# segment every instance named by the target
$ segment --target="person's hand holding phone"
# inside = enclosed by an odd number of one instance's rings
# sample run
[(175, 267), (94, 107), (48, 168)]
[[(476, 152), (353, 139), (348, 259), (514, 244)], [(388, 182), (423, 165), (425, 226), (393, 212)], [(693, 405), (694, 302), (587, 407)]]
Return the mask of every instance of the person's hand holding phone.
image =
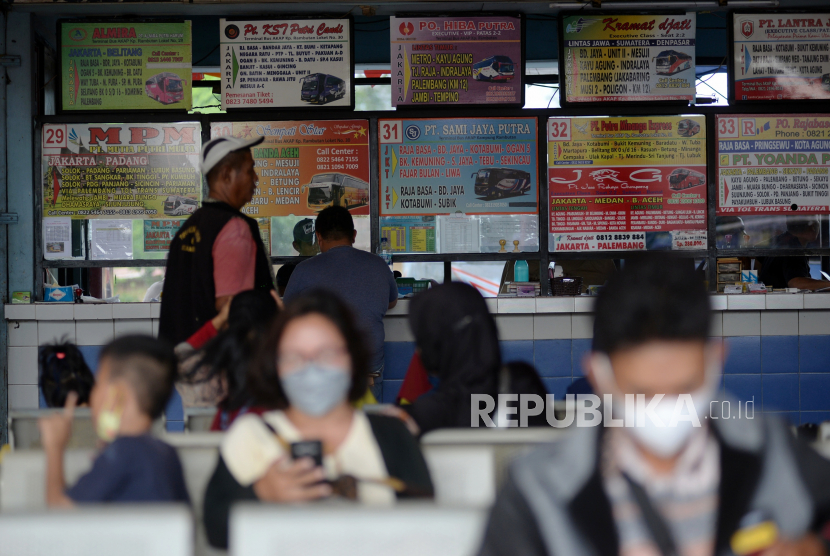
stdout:
[(331, 486), (324, 482), (325, 476), (323, 468), (315, 465), (313, 458), (303, 458), (292, 462), (286, 458), (279, 458), (268, 470), (264, 476), (254, 483), (253, 488), (255, 493), (260, 500), (270, 502), (296, 502), (313, 500), (329, 496), (332, 492)]

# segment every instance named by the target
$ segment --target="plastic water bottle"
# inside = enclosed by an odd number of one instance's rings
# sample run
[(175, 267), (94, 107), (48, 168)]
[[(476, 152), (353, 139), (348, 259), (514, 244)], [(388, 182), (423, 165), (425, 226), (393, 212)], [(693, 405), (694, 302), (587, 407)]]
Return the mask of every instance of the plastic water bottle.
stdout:
[(523, 260), (517, 260), (514, 265), (514, 282), (529, 282), (529, 270), (527, 262)]
[(391, 252), (388, 249), (388, 238), (381, 238), (381, 256), (386, 263), (391, 269), (393, 265)]

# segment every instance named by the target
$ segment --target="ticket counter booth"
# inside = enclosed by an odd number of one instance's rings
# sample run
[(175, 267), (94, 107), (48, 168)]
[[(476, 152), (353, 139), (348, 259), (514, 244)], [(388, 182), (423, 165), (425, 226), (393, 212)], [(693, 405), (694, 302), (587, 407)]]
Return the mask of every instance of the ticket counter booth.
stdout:
[[(207, 195), (198, 163), (202, 145), (216, 136), (267, 137), (254, 151), (260, 186), (244, 212), (257, 220), (274, 265), (301, 260), (295, 241), (324, 206), (346, 206), (356, 221), (359, 248), (380, 253), (382, 242), (406, 277), (469, 281), (485, 294), (498, 323), (505, 359), (534, 363), (550, 392), (560, 397), (582, 375), (581, 358), (590, 347), (593, 297), (586, 293), (603, 280), (584, 279), (582, 290), (554, 296), (556, 281), (602, 260), (617, 267), (648, 250), (700, 269), (712, 292), (714, 338), (730, 345), (723, 386), (736, 396), (797, 423), (830, 420), (830, 378), (824, 356), (830, 348), (830, 294), (773, 282), (760, 289), (759, 276), (770, 260), (801, 261), (817, 281), (829, 270), (830, 116), (826, 111), (829, 37), (819, 32), (790, 61), (757, 55), (771, 47), (801, 48), (762, 30), (754, 8), (770, 7), (762, 0), (731, 7), (680, 8), (670, 15), (626, 9), (610, 32), (599, 23), (604, 11), (574, 2), (483, 3), (445, 2), (440, 6), (406, 1), (356, 8), (339, 2), (270, 4), (267, 20), (257, 2), (71, 3), (16, 0), (3, 17), (4, 67), (0, 188), (0, 256), (4, 319), (0, 320), (0, 357), (7, 362), (0, 386), (0, 444), (5, 443), (8, 411), (39, 408), (37, 346), (64, 338), (78, 343), (93, 368), (101, 346), (120, 333), (157, 333), (160, 305), (146, 292), (163, 278), (165, 253), (174, 234)], [(384, 402), (393, 402), (414, 349), (404, 300), (386, 316)], [(799, 21), (828, 17), (808, 0), (780, 0), (776, 8), (782, 29), (800, 8)], [(637, 44), (603, 42), (648, 19), (672, 36), (637, 37)], [(510, 288), (515, 261), (529, 262), (531, 288)], [(168, 430), (182, 430), (185, 411), (177, 397), (167, 409)], [(70, 303), (78, 289), (88, 302)]]

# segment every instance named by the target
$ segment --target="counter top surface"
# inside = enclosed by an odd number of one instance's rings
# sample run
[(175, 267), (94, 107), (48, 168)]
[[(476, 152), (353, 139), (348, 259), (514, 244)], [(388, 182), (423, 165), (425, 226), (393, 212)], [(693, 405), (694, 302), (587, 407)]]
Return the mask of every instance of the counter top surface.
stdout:
[[(5, 320), (110, 320), (133, 319), (159, 319), (161, 303), (72, 304), (39, 302), (31, 304), (5, 304)], [(830, 293), (775, 293), (771, 294), (749, 294), (735, 295), (715, 294), (711, 296), (713, 311), (744, 311), (813, 310), (830, 309)], [(505, 314), (592, 313), (595, 297), (591, 296), (576, 296), (578, 297), (486, 298), (487, 305), (492, 313)], [(400, 317), (408, 314), (410, 299), (401, 299), (396, 306), (386, 314), (390, 317)]]

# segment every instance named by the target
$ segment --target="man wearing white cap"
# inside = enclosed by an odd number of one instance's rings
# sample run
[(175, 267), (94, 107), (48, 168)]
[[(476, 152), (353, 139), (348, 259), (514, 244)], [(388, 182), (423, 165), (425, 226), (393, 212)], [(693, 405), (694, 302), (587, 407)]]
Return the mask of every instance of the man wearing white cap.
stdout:
[(232, 137), (221, 137), (207, 142), (202, 151), (201, 170), (208, 183), (209, 193), (203, 204), (181, 227), (171, 243), (166, 270), (159, 327), (159, 337), (175, 345), (186, 340), (208, 322), (239, 292), (256, 288), (274, 289), (273, 270), (259, 233), (257, 222), (241, 213), (240, 209), (251, 200), (258, 182), (250, 147), (261, 144), (265, 137), (247, 141)]

